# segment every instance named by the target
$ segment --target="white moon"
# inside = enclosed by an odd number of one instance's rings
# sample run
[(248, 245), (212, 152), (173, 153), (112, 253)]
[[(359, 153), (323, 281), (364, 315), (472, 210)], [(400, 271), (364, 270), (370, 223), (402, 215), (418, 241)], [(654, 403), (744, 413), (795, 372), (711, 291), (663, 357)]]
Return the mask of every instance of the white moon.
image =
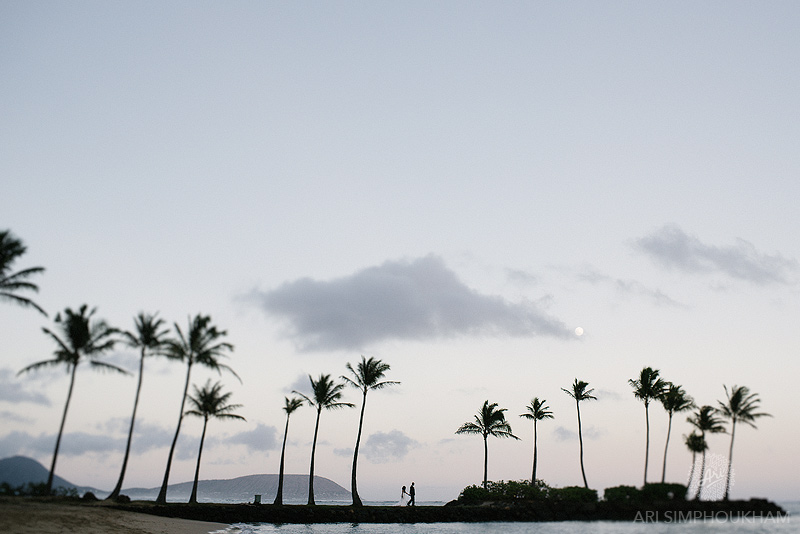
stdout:
[(584, 332), (584, 329), (581, 327), (577, 327), (574, 331), (576, 336), (582, 336)]

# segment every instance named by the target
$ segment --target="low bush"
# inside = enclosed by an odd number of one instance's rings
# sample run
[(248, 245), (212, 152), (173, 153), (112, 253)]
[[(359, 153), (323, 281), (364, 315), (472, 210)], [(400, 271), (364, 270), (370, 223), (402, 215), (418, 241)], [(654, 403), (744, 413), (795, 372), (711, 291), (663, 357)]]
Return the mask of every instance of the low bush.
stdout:
[(588, 489), (584, 487), (574, 486), (567, 486), (569, 487), (557, 488), (551, 488), (549, 492), (549, 497), (554, 500), (566, 502), (596, 503), (598, 499), (597, 491), (593, 489)]
[(639, 502), (642, 497), (642, 491), (633, 486), (628, 486), (622, 485), (620, 486), (606, 488), (604, 492), (604, 500), (608, 502)]
[(643, 499), (649, 502), (666, 500), (685, 501), (688, 489), (685, 485), (673, 483), (651, 483), (644, 486), (641, 491)]

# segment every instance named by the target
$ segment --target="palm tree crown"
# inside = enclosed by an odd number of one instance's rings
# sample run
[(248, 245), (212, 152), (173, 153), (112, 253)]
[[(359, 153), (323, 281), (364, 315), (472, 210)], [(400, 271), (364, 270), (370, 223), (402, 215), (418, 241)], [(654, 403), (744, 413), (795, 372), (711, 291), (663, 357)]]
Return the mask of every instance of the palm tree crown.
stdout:
[[(698, 408), (696, 412), (686, 420), (699, 431), (704, 443), (706, 441), (706, 433), (725, 433), (725, 428), (722, 420), (717, 416), (717, 412), (715, 408), (707, 405)], [(695, 500), (699, 500), (703, 487), (705, 472), (706, 448), (702, 452), (701, 472), (700, 472), (698, 488), (695, 496)]]
[(32, 307), (47, 316), (46, 312), (32, 300), (19, 294), (20, 291), (38, 292), (38, 286), (29, 281), (29, 277), (44, 272), (44, 267), (34, 267), (21, 270), (16, 273), (12, 272), (12, 267), (16, 260), (25, 253), (27, 249), (20, 239), (16, 238), (9, 230), (2, 230), (0, 234), (0, 300), (9, 300), (23, 306)]
[(61, 336), (45, 327), (42, 331), (56, 343), (55, 358), (34, 363), (21, 370), (18, 374), (49, 367), (66, 366), (70, 376), (70, 382), (47, 484), (47, 492), (51, 493), (55, 467), (66, 418), (74, 386), (77, 366), (86, 359), (93, 368), (113, 371), (123, 374), (129, 374), (123, 368), (97, 360), (102, 354), (112, 349), (117, 341), (115, 335), (117, 331), (104, 321), (91, 319), (97, 309), (90, 309), (84, 303), (77, 312), (69, 308), (64, 309), (64, 316), (57, 314), (55, 321)]
[(547, 404), (545, 399), (541, 399), (534, 397), (531, 401), (530, 405), (526, 406), (526, 412), (519, 416), (533, 421), (534, 429), (533, 464), (532, 471), (531, 484), (535, 485), (536, 481), (537, 461), (538, 457), (537, 442), (537, 422), (546, 419), (552, 419), (554, 417)]
[(736, 427), (736, 423), (740, 421), (756, 429), (755, 420), (761, 417), (772, 417), (767, 413), (758, 412), (760, 403), (760, 399), (756, 393), (750, 393), (750, 389), (745, 386), (738, 386), (734, 385), (730, 390), (724, 385), (726, 397), (726, 402), (718, 401), (719, 406), (718, 411), (723, 417), (731, 421), (731, 440), (728, 458), (728, 467), (726, 479), (726, 487), (724, 500), (728, 500), (729, 496), (731, 476), (733, 447)]
[(644, 472), (644, 484), (647, 484), (647, 476), (649, 453), (649, 432), (650, 428), (649, 421), (649, 404), (651, 400), (660, 398), (663, 394), (666, 387), (666, 382), (659, 377), (660, 371), (652, 369), (651, 367), (646, 367), (641, 370), (638, 378), (628, 380), (629, 384), (634, 388), (633, 392), (635, 397), (644, 403), (646, 415), (646, 442)]
[(354, 506), (361, 506), (362, 502), (357, 489), (357, 463), (363, 424), (367, 393), (371, 390), (378, 390), (393, 385), (399, 384), (399, 382), (382, 380), (386, 372), (390, 369), (390, 365), (372, 357), (368, 359), (362, 355), (361, 360), (355, 368), (348, 362), (345, 367), (350, 371), (352, 378), (344, 375), (340, 377), (348, 384), (362, 391), (363, 397), (356, 443), (355, 445), (351, 475), (351, 493)]
[(519, 441), (519, 438), (513, 434), (510, 424), (506, 420), (504, 415), (505, 409), (497, 409), (498, 403), (490, 403), (486, 400), (480, 410), (474, 417), (474, 422), (467, 422), (463, 424), (456, 430), (455, 434), (477, 434), (482, 435), (484, 442), (484, 474), (483, 485), (485, 489), (488, 485), (488, 448), (487, 439), (489, 436), (501, 438), (512, 438)]
[(314, 469), (315, 453), (319, 427), (320, 416), (323, 409), (330, 410), (338, 409), (355, 406), (351, 403), (341, 402), (342, 392), (345, 384), (334, 382), (329, 375), (321, 374), (316, 381), (309, 374), (309, 378), (312, 388), (312, 393), (311, 397), (296, 391), (292, 392), (301, 396), (309, 405), (314, 407), (317, 412), (310, 465), (309, 482), (309, 488), (308, 505), (314, 505)]
[(194, 386), (194, 396), (188, 396), (192, 408), (186, 411), (186, 415), (190, 415), (202, 417), (204, 422), (198, 454), (196, 470), (189, 503), (197, 503), (197, 495), (200, 463), (206, 430), (208, 422), (211, 418), (246, 420), (241, 416), (230, 412), (242, 406), (238, 404), (227, 404), (232, 392), (222, 393), (222, 385), (218, 382), (211, 386), (210, 380), (200, 389)]

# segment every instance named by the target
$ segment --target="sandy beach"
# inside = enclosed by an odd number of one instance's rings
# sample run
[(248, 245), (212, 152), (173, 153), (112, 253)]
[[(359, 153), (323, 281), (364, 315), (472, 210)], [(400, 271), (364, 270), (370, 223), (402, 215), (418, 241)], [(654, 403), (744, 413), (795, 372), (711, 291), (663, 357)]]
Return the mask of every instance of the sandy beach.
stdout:
[(40, 534), (65, 534), (69, 533), (98, 534), (206, 534), (224, 529), (229, 525), (218, 523), (162, 517), (153, 515), (117, 510), (100, 503), (74, 503), (25, 498), (5, 498), (0, 498), (0, 532), (8, 534), (27, 534), (33, 532)]

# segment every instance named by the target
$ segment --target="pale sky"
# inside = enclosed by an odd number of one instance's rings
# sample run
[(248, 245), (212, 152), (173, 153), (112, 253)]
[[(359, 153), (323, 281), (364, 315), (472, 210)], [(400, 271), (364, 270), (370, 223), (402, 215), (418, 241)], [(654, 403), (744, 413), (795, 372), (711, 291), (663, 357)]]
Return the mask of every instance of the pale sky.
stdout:
[[(400, 486), (416, 481), (418, 500), (448, 500), (482, 479), (482, 439), (453, 433), (488, 400), (502, 406), (520, 440), (489, 443), (489, 479), (521, 480), (530, 476), (533, 430), (519, 415), (534, 396), (546, 399), (556, 418), (539, 424), (539, 477), (556, 486), (581, 485), (574, 402), (560, 390), (577, 378), (590, 382), (600, 400), (582, 405), (587, 480), (592, 488), (641, 484), (644, 456), (644, 409), (626, 382), (650, 365), (705, 405), (724, 399), (723, 385), (747, 385), (773, 416), (736, 429), (733, 498), (798, 499), (796, 445), (800, 439), (796, 378), (800, 372), (800, 244), (796, 230), (800, 192), (800, 5), (794, 2), (82, 2), (4, 1), (0, 4), (0, 174), (3, 180), (0, 228), (9, 229), (29, 247), (15, 268), (45, 266), (35, 300), (51, 314), (86, 303), (114, 326), (132, 330), (135, 313), (153, 311), (185, 328), (189, 315), (208, 313), (236, 348), (228, 362), (244, 380), (220, 377), (247, 422), (211, 421), (200, 477), (217, 479), (278, 471), (284, 395), (308, 387), (307, 374), (339, 376), (363, 354), (391, 364), (387, 378), (403, 384), (368, 396), (358, 487), (364, 500), (397, 499)], [(68, 385), (63, 371), (15, 376), (27, 364), (50, 358), (55, 347), (40, 331), (53, 320), (6, 302), (0, 304), (0, 458), (22, 453), (49, 465)], [(110, 489), (118, 478), (136, 379), (99, 373), (80, 369), (56, 473), (78, 484)], [(181, 364), (149, 359), (126, 486), (158, 487), (177, 419), (185, 369)], [(323, 413), (315, 471), (347, 488), (358, 421), (358, 409)], [(308, 473), (315, 411), (304, 407), (291, 418), (286, 472)], [(202, 421), (186, 420), (170, 481), (191, 480)], [(685, 484), (691, 460), (681, 437), (692, 430), (681, 413), (673, 425), (667, 479)], [(651, 405), (650, 480), (659, 481), (667, 418), (659, 405)], [(137, 353), (120, 345), (108, 360), (134, 369)], [(710, 453), (728, 455), (729, 435), (710, 436)], [(197, 369), (193, 383), (219, 377)], [(359, 403), (355, 389), (344, 400)]]

